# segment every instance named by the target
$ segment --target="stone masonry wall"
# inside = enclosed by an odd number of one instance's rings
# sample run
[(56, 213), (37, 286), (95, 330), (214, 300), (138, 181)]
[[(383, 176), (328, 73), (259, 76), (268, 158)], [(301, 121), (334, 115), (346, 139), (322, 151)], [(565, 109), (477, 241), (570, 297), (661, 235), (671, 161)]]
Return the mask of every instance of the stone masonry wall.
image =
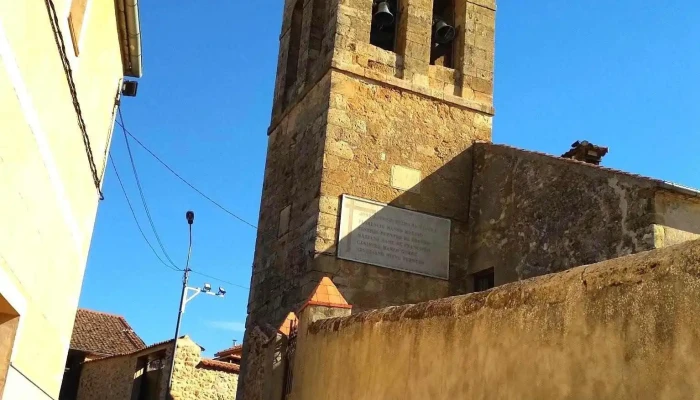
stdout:
[(488, 291), (416, 304), (375, 310), (346, 317), (321, 320), (311, 325), (297, 344), (292, 400), (332, 399), (345, 400), (502, 399), (506, 400), (567, 399), (633, 399), (648, 400), (694, 399), (700, 391), (700, 324), (700, 240), (607, 261), (499, 287)]
[[(320, 2), (308, 0), (303, 3), (300, 51), (294, 86), (287, 85), (288, 61), (296, 2), (289, 0), (285, 5), (274, 107), (270, 135), (249, 306), (249, 324), (261, 323), (279, 324), (288, 311), (300, 305), (322, 276), (331, 274), (343, 293), (359, 309), (423, 300), (448, 295), (447, 282), (391, 270), (336, 260), (334, 256), (337, 234), (338, 201), (341, 194), (356, 195), (377, 201), (451, 218), (456, 243), (466, 234), (466, 214), (463, 202), (468, 198), (470, 161), (467, 149), (476, 140), (491, 140), (494, 25), (495, 5), (488, 1), (456, 3), (458, 61), (454, 70), (429, 65), (432, 3), (424, 1), (407, 1), (402, 5), (397, 54), (369, 45), (372, 0), (343, 0), (327, 2), (321, 15), (330, 21), (323, 33), (321, 50), (310, 64), (307, 54), (313, 25), (309, 17)], [(420, 193), (393, 188), (391, 170), (395, 166), (409, 168), (420, 174)], [(453, 265), (466, 263), (460, 247), (450, 258)], [(331, 67), (324, 73), (314, 71)], [(317, 82), (310, 77), (322, 76)]]
[[(654, 197), (657, 185), (655, 181), (584, 163), (487, 143), (474, 145), (475, 157), (474, 180), (470, 206), (469, 274), (488, 268), (494, 268), (496, 285), (610, 259), (654, 248)], [(471, 280), (459, 281), (464, 294), (471, 291)]]
[(245, 360), (242, 364), (241, 372), (237, 395), (237, 398), (249, 400), (265, 400), (265, 391), (270, 382), (266, 382), (266, 378), (270, 379), (271, 374), (268, 362), (269, 354), (268, 348), (269, 344), (273, 339), (271, 334), (266, 333), (260, 326), (256, 325), (246, 330), (246, 339), (243, 344)]
[[(370, 265), (336, 259), (339, 224), (339, 203), (341, 194), (348, 194), (408, 209), (448, 218), (452, 221), (450, 264), (452, 273), (462, 270), (466, 261), (465, 247), (461, 245), (467, 238), (467, 200), (470, 192), (471, 155), (468, 150), (475, 140), (489, 140), (491, 135), (491, 117), (487, 115), (364, 78), (360, 79), (341, 71), (333, 71), (331, 81), (331, 97), (322, 176), (320, 213), (315, 251), (318, 255), (315, 266), (323, 275), (330, 276), (347, 300), (358, 310), (422, 301), (448, 296), (449, 290), (448, 281)], [(392, 186), (392, 172), (397, 166), (419, 172), (421, 178), (418, 186), (406, 191)], [(310, 282), (304, 292), (311, 292), (318, 279)]]
[[(331, 276), (345, 297), (359, 310), (441, 297), (450, 293), (447, 281), (337, 259), (334, 252), (337, 244), (339, 195), (348, 194), (453, 219), (452, 241), (465, 242), (467, 213), (464, 203), (468, 198), (471, 162), (467, 150), (475, 140), (491, 140), (495, 11), (493, 0), (455, 1), (457, 29), (455, 69), (429, 65), (433, 3), (426, 0), (402, 0), (395, 54), (369, 44), (373, 0), (287, 0), (285, 4), (267, 158), (248, 310), (247, 332), (257, 325), (279, 326), (288, 312), (302, 305), (322, 276)], [(396, 189), (392, 183), (392, 168), (404, 167), (419, 175), (420, 187)], [(455, 247), (449, 263), (454, 266), (467, 263), (463, 247)], [(248, 366), (242, 365), (242, 386), (247, 383)], [(244, 340), (244, 360), (249, 349)], [(324, 30), (319, 28), (318, 21), (326, 22)]]
[(118, 400), (131, 399), (137, 366), (138, 358), (147, 354), (165, 350), (165, 356), (161, 372), (160, 391), (159, 400), (235, 400), (238, 378), (238, 374), (213, 367), (202, 361), (201, 348), (188, 338), (179, 339), (173, 377), (172, 398), (167, 398), (170, 366), (172, 358), (172, 344), (168, 343), (146, 349), (135, 353), (90, 361), (83, 364), (77, 399), (82, 400)]
[(250, 322), (269, 323), (279, 325), (286, 315), (287, 309), (301, 297), (299, 290), (310, 278), (306, 276), (313, 251), (319, 208), (320, 187), (327, 118), (327, 106), (330, 87), (330, 74), (320, 81), (270, 132), (256, 245), (248, 308)]
[(113, 357), (102, 360), (83, 363), (80, 379), (77, 400), (118, 400), (131, 399), (132, 389), (132, 384), (134, 380), (134, 373), (136, 369), (136, 357), (122, 356), (124, 357)]
[(202, 361), (200, 346), (186, 338), (178, 341), (172, 387), (171, 392), (172, 400), (234, 400), (236, 396), (238, 374), (222, 371), (207, 367)]

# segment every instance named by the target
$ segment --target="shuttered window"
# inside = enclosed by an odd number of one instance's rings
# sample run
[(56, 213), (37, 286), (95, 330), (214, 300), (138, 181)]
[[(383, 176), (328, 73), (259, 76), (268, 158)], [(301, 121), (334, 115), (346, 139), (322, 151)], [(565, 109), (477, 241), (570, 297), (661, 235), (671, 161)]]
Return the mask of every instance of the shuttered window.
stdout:
[(70, 31), (74, 49), (76, 56), (79, 55), (79, 42), (81, 31), (83, 26), (84, 18), (88, 0), (72, 0), (71, 5), (68, 21), (69, 23)]

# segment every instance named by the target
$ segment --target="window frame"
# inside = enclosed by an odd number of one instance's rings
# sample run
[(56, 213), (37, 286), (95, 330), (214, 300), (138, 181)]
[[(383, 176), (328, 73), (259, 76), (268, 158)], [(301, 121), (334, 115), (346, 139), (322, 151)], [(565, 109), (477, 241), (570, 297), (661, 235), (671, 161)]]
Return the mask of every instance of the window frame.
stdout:
[(87, 20), (88, 10), (91, 4), (91, 0), (70, 0), (68, 7), (68, 11), (67, 20), (75, 56), (79, 56), (82, 43), (83, 31), (84, 33)]

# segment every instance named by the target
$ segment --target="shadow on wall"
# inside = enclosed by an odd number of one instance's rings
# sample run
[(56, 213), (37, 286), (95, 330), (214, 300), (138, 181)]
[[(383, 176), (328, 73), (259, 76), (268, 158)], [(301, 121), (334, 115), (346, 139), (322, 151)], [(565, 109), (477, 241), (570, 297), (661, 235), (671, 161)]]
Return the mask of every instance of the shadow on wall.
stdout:
[[(472, 160), (472, 152), (468, 150), (458, 154), (428, 176), (421, 177), (419, 170), (400, 165), (392, 165), (390, 175), (385, 178), (389, 186), (378, 187), (369, 181), (366, 187), (354, 191), (358, 197), (344, 195), (331, 198), (335, 204), (330, 215), (322, 212), (319, 222), (319, 237), (316, 246), (317, 275), (304, 287), (304, 299), (312, 292), (321, 276), (330, 276), (343, 295), (356, 311), (424, 301), (466, 292), (467, 270), (468, 215)], [(364, 199), (380, 197), (393, 199), (386, 203), (378, 203)], [(331, 232), (335, 237), (323, 236)]]
[(700, 292), (700, 241), (603, 262), (599, 264), (499, 287), (488, 292), (369, 312), (343, 318), (329, 319), (312, 324), (299, 348), (294, 378), (294, 398), (387, 399), (463, 398), (466, 392), (473, 399), (697, 399), (700, 332), (696, 319), (700, 309), (696, 300)]
[[(379, 189), (394, 195), (387, 207), (342, 195), (334, 214), (320, 216), (319, 236), (331, 231), (340, 238), (325, 238), (317, 256), (318, 276), (303, 289), (307, 297), (322, 275), (329, 275), (356, 311), (417, 302), (461, 294), (649, 250), (658, 247), (658, 226), (662, 227), (666, 246), (697, 238), (700, 231), (700, 202), (680, 193), (660, 189), (659, 181), (576, 161), (489, 143), (478, 142), (420, 180), (417, 171), (394, 164), (389, 180), (393, 187)], [(372, 198), (373, 187), (368, 182), (368, 188), (357, 190), (359, 198)], [(334, 226), (322, 227), (329, 219)]]
[(690, 191), (686, 194), (665, 190), (657, 193), (655, 202), (656, 216), (656, 221), (659, 229), (654, 233), (661, 238), (657, 242), (657, 247), (662, 247), (672, 245), (691, 240), (700, 238), (700, 196)]

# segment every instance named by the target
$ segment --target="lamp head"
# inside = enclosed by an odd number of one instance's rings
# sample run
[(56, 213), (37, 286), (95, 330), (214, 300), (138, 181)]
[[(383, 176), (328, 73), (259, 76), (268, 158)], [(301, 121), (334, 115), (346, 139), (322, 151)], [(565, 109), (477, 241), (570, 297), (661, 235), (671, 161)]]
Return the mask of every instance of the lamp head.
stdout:
[(205, 283), (203, 286), (203, 287), (202, 291), (205, 292), (210, 292), (211, 290), (211, 285), (209, 283)]
[(121, 94), (125, 96), (131, 97), (135, 97), (137, 93), (138, 87), (138, 83), (139, 82), (127, 80), (123, 82), (122, 87)]
[(225, 296), (226, 292), (226, 291), (223, 287), (219, 287), (218, 290), (217, 295), (222, 297)]

